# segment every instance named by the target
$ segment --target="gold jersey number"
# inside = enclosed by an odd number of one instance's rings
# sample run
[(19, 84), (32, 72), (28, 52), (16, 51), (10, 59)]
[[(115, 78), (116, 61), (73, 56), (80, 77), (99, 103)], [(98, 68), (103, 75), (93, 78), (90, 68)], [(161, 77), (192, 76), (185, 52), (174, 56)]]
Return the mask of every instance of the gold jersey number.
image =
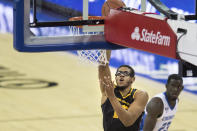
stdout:
[[(118, 116), (116, 112), (114, 110), (114, 113), (113, 118), (118, 118)], [(126, 105), (122, 105), (122, 108), (126, 109), (127, 111), (128, 109), (128, 107)]]

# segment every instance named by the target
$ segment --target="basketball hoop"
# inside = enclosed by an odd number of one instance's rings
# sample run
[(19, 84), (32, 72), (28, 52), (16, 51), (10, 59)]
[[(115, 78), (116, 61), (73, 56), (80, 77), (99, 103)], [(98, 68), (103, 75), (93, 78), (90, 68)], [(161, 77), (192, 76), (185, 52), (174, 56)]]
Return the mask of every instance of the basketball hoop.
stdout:
[[(99, 24), (99, 23), (95, 25), (91, 25), (77, 26), (69, 26), (70, 34), (74, 36), (81, 35), (92, 35), (96, 34), (95, 35), (99, 34), (103, 34), (103, 33), (102, 31), (98, 31), (94, 32), (96, 31), (91, 31), (89, 30), (85, 31), (83, 30), (85, 26), (88, 27), (86, 26), (91, 27), (96, 27), (105, 25), (103, 24)], [(103, 16), (88, 16), (88, 20), (103, 20), (106, 18)], [(83, 19), (83, 17), (81, 16), (77, 16), (79, 17), (75, 17), (69, 18), (69, 21), (82, 21)]]
[[(105, 16), (88, 16), (88, 20), (104, 20), (105, 18)], [(83, 20), (83, 17), (81, 16), (76, 16), (78, 17), (73, 17), (69, 18), (69, 21), (79, 21)], [(102, 26), (105, 24), (99, 24), (97, 25), (88, 25), (91, 26)], [(83, 27), (81, 26), (75, 26), (81, 28)]]
[[(77, 53), (79, 57), (79, 59), (82, 64), (86, 64), (101, 65), (106, 65), (108, 62), (106, 54), (106, 50), (101, 50), (101, 49), (99, 50), (77, 50)], [(102, 34), (105, 32), (96, 31), (98, 32), (93, 32), (89, 31), (87, 32), (83, 32), (83, 26), (69, 26), (69, 28), (71, 35), (75, 36), (82, 35), (91, 35), (89, 34), (94, 35)], [(102, 20), (106, 17), (100, 16), (88, 16), (88, 20)], [(82, 16), (78, 16), (80, 17), (73, 17), (68, 20), (70, 21), (78, 21), (83, 20)], [(105, 24), (99, 24), (97, 25), (85, 25), (88, 26), (102, 26)]]

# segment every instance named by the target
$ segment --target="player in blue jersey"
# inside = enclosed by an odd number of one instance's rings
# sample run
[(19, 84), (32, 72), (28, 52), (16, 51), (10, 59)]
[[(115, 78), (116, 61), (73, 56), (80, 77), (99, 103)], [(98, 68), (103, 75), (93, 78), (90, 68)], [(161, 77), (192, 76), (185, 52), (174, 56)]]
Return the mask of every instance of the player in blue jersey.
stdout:
[(183, 82), (182, 78), (178, 75), (177, 74), (173, 74), (168, 77), (168, 78), (166, 86), (166, 92), (155, 95), (148, 103), (146, 107), (144, 118), (142, 122), (141, 129), (143, 128), (143, 131), (167, 131), (170, 125), (171, 124), (177, 110), (178, 102), (178, 97), (181, 92), (183, 89)]

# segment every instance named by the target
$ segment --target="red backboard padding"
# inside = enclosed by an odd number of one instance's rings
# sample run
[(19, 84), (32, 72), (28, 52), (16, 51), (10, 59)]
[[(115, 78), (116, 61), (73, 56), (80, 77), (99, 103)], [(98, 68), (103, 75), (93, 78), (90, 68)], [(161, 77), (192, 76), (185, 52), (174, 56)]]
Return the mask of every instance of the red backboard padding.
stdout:
[(177, 37), (173, 30), (171, 29), (166, 20), (166, 19), (163, 20), (146, 16), (142, 13), (143, 14), (138, 14), (130, 12), (123, 11), (121, 10), (112, 9), (111, 8), (109, 17), (106, 18), (105, 23), (105, 39), (110, 42), (116, 44), (124, 46), (141, 50), (157, 54), (163, 56), (174, 58), (176, 58), (176, 53)]

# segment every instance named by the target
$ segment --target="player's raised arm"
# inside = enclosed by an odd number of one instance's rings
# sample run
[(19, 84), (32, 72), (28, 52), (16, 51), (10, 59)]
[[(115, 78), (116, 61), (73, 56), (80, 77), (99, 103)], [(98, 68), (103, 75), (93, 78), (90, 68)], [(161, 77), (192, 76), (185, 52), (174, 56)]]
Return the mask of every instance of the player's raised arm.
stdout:
[[(109, 67), (109, 63), (105, 64), (107, 65), (99, 65), (98, 70), (99, 79), (101, 94), (102, 92), (101, 104), (102, 104), (106, 101), (107, 97), (105, 91), (105, 83), (104, 85), (105, 81), (105, 78), (103, 77), (107, 77), (111, 79), (111, 72)], [(111, 54), (111, 50), (107, 50), (106, 53), (108, 62), (110, 60)]]

